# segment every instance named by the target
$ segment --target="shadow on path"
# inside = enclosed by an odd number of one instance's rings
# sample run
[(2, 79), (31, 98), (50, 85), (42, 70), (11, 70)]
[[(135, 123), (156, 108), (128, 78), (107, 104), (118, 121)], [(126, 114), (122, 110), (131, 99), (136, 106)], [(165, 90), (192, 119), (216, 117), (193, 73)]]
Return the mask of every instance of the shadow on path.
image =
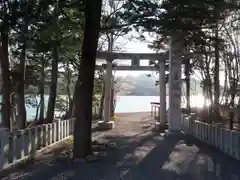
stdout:
[[(132, 137), (123, 137), (105, 136), (106, 140), (118, 138), (117, 142), (118, 148), (109, 150), (107, 152), (107, 156), (98, 161), (86, 164), (77, 163), (73, 164), (67, 161), (53, 161), (37, 166), (29, 171), (24, 171), (18, 177), (10, 176), (3, 179), (32, 180), (54, 179), (75, 180), (118, 180), (122, 179), (127, 180), (196, 180), (240, 180), (240, 169), (239, 162), (213, 149), (190, 137), (182, 136), (163, 137), (158, 135), (149, 134), (145, 136), (141, 135), (140, 136), (136, 135)], [(189, 146), (189, 141), (192, 145)]]
[[(36, 162), (24, 169), (11, 174), (3, 179), (4, 180), (85, 180), (240, 180), (240, 163), (236, 160), (227, 156), (213, 148), (210, 147), (193, 138), (181, 134), (168, 136), (162, 136), (157, 133), (153, 133), (151, 127), (147, 128), (152, 122), (145, 119), (138, 123), (133, 119), (131, 123), (129, 119), (125, 123), (122, 121), (123, 124), (118, 127), (116, 131), (105, 134), (102, 141), (116, 141), (117, 148), (106, 149), (106, 156), (97, 161), (85, 164), (81, 163), (73, 163), (66, 158), (58, 160), (52, 157), (46, 157), (45, 161)], [(136, 130), (131, 135), (131, 128)]]
[[(239, 161), (227, 156), (213, 148), (210, 147), (193, 138), (186, 136), (176, 136), (169, 139), (167, 137), (167, 144), (169, 144), (169, 141), (174, 141), (178, 140), (175, 146), (172, 150), (169, 156), (167, 152), (168, 146), (163, 150), (160, 145), (154, 149), (141, 161), (126, 174), (123, 179), (128, 180), (145, 180), (149, 179), (154, 180), (215, 180), (240, 180), (240, 165)], [(193, 144), (189, 147), (188, 144)], [(167, 158), (164, 156), (168, 156)]]
[[(98, 161), (86, 164), (76, 163), (72, 164), (72, 163), (66, 160), (63, 161), (49, 160), (46, 157), (46, 161), (39, 164), (34, 164), (33, 166), (21, 171), (16, 174), (13, 173), (7, 177), (4, 178), (4, 180), (10, 179), (23, 180), (31, 180), (60, 179), (65, 179), (98, 180), (102, 179), (106, 180), (111, 179), (117, 180), (118, 179), (122, 179), (129, 170), (130, 172), (132, 168), (136, 166), (139, 161), (151, 150), (158, 151), (157, 149), (164, 149), (164, 153), (165, 154), (161, 153), (162, 159), (162, 163), (167, 160), (168, 156), (171, 152), (171, 150), (176, 144), (177, 140), (171, 141), (167, 140), (162, 137), (158, 137), (153, 134), (149, 131), (145, 131), (146, 134), (143, 132), (133, 136), (120, 136), (122, 137), (111, 135), (105, 136), (105, 140), (110, 141), (115, 139), (118, 147), (114, 149), (110, 149), (107, 151), (107, 155)], [(166, 147), (166, 143), (168, 144)]]

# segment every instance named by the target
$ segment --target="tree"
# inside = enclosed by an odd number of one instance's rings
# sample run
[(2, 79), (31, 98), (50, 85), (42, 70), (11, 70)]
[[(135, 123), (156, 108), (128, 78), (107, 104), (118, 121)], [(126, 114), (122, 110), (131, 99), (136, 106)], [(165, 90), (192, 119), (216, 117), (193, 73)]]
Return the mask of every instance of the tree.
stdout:
[(11, 109), (10, 99), (11, 91), (11, 81), (10, 77), (9, 60), (9, 33), (11, 29), (11, 27), (15, 25), (18, 15), (19, 15), (17, 11), (18, 3), (15, 1), (8, 2), (2, 1), (0, 3), (0, 10), (1, 14), (0, 21), (0, 44), (1, 42), (0, 49), (0, 61), (1, 65), (3, 86), (2, 87), (3, 97), (2, 116), (2, 122), (3, 126), (9, 129), (10, 129)]
[(96, 53), (97, 47), (100, 28), (101, 10), (102, 4), (102, 0), (95, 0), (93, 4), (91, 0), (85, 0), (85, 20), (84, 37), (82, 49), (82, 56), (80, 65), (80, 69), (77, 82), (75, 91), (76, 91), (75, 107), (76, 109), (76, 120), (74, 128), (74, 148), (73, 150), (74, 158), (84, 158), (92, 153), (91, 142), (91, 133), (92, 111), (92, 99), (94, 83), (94, 78), (96, 57)]
[[(101, 31), (100, 36), (99, 43), (99, 47), (101, 47), (101, 51), (106, 51), (111, 52), (122, 49), (117, 46), (117, 40), (121, 37), (125, 35), (131, 30), (129, 25), (121, 28), (115, 28), (120, 24), (124, 24), (123, 19), (121, 19), (118, 15), (123, 9), (125, 2), (126, 1), (116, 0), (117, 1), (111, 0), (104, 0), (103, 3), (103, 8), (101, 22), (101, 26), (103, 30)], [(100, 101), (100, 106), (99, 117), (102, 118), (104, 106), (105, 87), (104, 80), (102, 86), (102, 91)], [(114, 85), (113, 83), (111, 87), (110, 106), (110, 117), (114, 117)]]
[[(230, 12), (234, 9), (238, 8), (236, 2), (226, 2), (222, 0), (205, 0), (201, 1), (197, 0), (189, 1), (165, 0), (161, 2), (162, 3), (152, 0), (143, 1), (137, 0), (133, 0), (128, 2), (125, 7), (126, 11), (120, 15), (123, 18), (133, 25), (138, 31), (144, 40), (143, 32), (154, 32), (156, 35), (156, 39), (152, 44), (157, 46), (164, 39), (172, 33), (176, 33), (183, 38), (184, 49), (188, 50), (187, 55), (184, 51), (180, 52), (182, 56), (187, 56), (192, 48), (199, 53), (198, 61), (203, 61), (202, 58), (205, 54), (209, 55), (210, 49), (215, 51), (214, 57), (211, 54), (211, 59), (214, 58), (214, 63), (210, 65), (214, 67), (214, 91), (215, 97), (213, 102), (214, 104), (215, 113), (218, 113), (219, 101), (219, 53), (223, 42), (222, 37), (218, 35), (218, 25), (226, 16)], [(206, 49), (205, 52), (201, 50)]]
[(54, 114), (56, 101), (57, 95), (57, 87), (58, 71), (58, 67), (60, 59), (59, 60), (59, 55), (60, 39), (61, 31), (59, 25), (59, 5), (58, 0), (55, 5), (54, 10), (53, 16), (56, 24), (54, 24), (56, 29), (55, 28), (55, 33), (53, 34), (52, 45), (52, 58), (51, 77), (51, 83), (50, 87), (48, 105), (47, 109), (46, 122), (48, 123), (52, 123), (54, 118)]

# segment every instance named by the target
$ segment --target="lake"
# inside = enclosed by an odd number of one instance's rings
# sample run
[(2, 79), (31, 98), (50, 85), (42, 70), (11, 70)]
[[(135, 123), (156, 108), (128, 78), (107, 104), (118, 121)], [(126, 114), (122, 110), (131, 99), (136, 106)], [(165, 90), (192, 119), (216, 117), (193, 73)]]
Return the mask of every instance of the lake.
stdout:
[[(160, 98), (157, 96), (118, 96), (117, 99), (117, 103), (115, 112), (117, 113), (130, 112), (143, 112), (150, 111), (151, 109), (150, 102), (159, 102)], [(201, 96), (192, 96), (191, 99), (191, 106), (194, 107), (201, 107), (203, 104), (203, 97)], [(27, 113), (27, 119), (30, 120), (35, 118), (36, 110), (36, 108), (28, 107), (26, 107)], [(182, 106), (186, 106), (186, 102), (185, 98), (182, 98)], [(47, 106), (48, 96), (46, 96), (45, 105), (46, 106)], [(167, 109), (168, 107), (168, 96), (167, 98)], [(1, 120), (1, 115), (0, 118)]]
[[(117, 113), (126, 112), (143, 112), (150, 111), (151, 109), (150, 102), (160, 102), (160, 98), (157, 96), (118, 96), (117, 99), (117, 103), (115, 112)], [(190, 100), (191, 107), (202, 107), (204, 103), (204, 99), (203, 96), (199, 95), (200, 96), (192, 96)], [(182, 105), (183, 107), (186, 106), (186, 100), (183, 96), (182, 98)], [(167, 102), (166, 105), (168, 109), (168, 96), (167, 98)]]

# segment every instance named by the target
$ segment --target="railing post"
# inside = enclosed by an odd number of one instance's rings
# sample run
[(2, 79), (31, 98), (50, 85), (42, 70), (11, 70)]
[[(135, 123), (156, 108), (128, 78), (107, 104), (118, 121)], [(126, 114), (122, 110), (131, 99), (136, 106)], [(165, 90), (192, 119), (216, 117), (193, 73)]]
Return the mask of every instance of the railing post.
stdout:
[(60, 126), (59, 119), (56, 123), (56, 142), (59, 141), (59, 130)]
[(12, 158), (13, 156), (12, 162), (15, 162), (17, 159), (17, 136), (14, 132), (12, 135), (12, 140), (13, 144), (12, 149)]
[(62, 139), (66, 138), (65, 137), (65, 120), (63, 120), (62, 123)]
[(223, 136), (224, 138), (223, 133), (223, 128), (220, 128), (220, 147), (221, 151), (225, 152), (224, 151), (224, 141)]
[[(33, 130), (32, 137), (33, 143), (32, 150), (33, 148), (33, 153), (37, 153), (36, 152), (38, 149), (38, 131), (37, 127), (34, 127)], [(41, 148), (40, 146), (39, 149)], [(43, 132), (42, 133), (43, 135)]]
[(60, 141), (61, 137), (61, 121), (59, 119), (58, 123), (58, 127), (57, 130), (58, 128), (57, 134), (58, 140), (56, 141)]
[(66, 130), (67, 138), (69, 135), (69, 128), (70, 128), (69, 124), (70, 120), (68, 120), (70, 119), (66, 120)]
[(233, 139), (232, 132), (233, 131), (229, 130), (230, 141), (229, 142), (229, 148), (230, 146), (229, 151), (230, 155), (234, 157), (234, 152), (233, 143)]
[(31, 143), (31, 129), (29, 128), (27, 129), (26, 130), (26, 137), (28, 138), (26, 138), (28, 142), (27, 145), (26, 149), (26, 153), (28, 156), (31, 152), (31, 146), (32, 148)]
[(61, 126), (60, 131), (60, 140), (64, 139), (63, 138), (63, 134), (64, 136), (63, 132), (64, 128), (63, 130), (63, 121), (60, 121), (60, 128)]
[(222, 147), (219, 145), (221, 145), (220, 132), (221, 126), (218, 124), (216, 124), (215, 138), (215, 143), (217, 148), (218, 148)]
[(236, 134), (235, 139), (235, 156), (239, 161), (240, 159), (240, 141), (238, 140), (240, 140), (239, 136), (240, 138), (240, 133), (238, 132), (234, 133)]
[(156, 119), (156, 112), (157, 114), (156, 110), (156, 106), (154, 104), (154, 119)]
[(54, 144), (57, 140), (57, 125), (55, 121), (53, 124), (53, 142)]
[(34, 131), (35, 147), (35, 152), (41, 148), (39, 147), (41, 143), (40, 144), (39, 133), (38, 135), (39, 131), (38, 133), (38, 127), (36, 126), (37, 127), (33, 127)]
[(153, 106), (151, 102), (150, 106), (151, 104), (151, 116), (153, 116)]
[(51, 145), (53, 142), (53, 123), (49, 124), (49, 144)]
[(26, 145), (25, 141), (26, 137), (25, 139), (25, 133), (26, 131), (25, 130), (21, 130), (20, 132), (20, 136), (21, 148), (21, 158), (24, 158), (25, 154), (25, 143)]
[(73, 134), (71, 134), (72, 130), (72, 119), (69, 119), (69, 130), (68, 134), (69, 132), (69, 136)]
[(6, 147), (8, 143), (8, 130), (4, 128), (0, 128), (0, 169), (3, 169), (5, 164), (5, 153)]
[(181, 114), (181, 131), (184, 131), (184, 118), (185, 120), (184, 114)]
[(240, 133), (235, 131), (232, 131), (232, 141), (233, 151), (233, 155), (236, 159), (240, 160), (239, 154), (238, 154), (240, 146), (239, 147), (238, 140)]
[(46, 125), (47, 137), (47, 141), (46, 146), (50, 145), (50, 135), (51, 137), (50, 132), (50, 128), (49, 124)]
[(65, 120), (64, 123), (64, 138), (68, 137), (67, 136), (67, 120)]
[(45, 127), (45, 147), (49, 146), (48, 145), (49, 135), (49, 131), (48, 124), (46, 124)]
[(71, 135), (75, 134), (74, 133), (74, 128), (76, 119), (74, 118), (72, 118), (71, 121)]
[(206, 138), (206, 127), (204, 123), (202, 123), (202, 126), (203, 138), (202, 140), (205, 142)]
[(43, 130), (44, 132), (43, 128), (44, 130), (43, 125), (41, 125), (40, 128), (40, 143), (41, 141), (40, 145), (41, 144), (40, 148), (44, 147), (44, 134)]
[(68, 120), (69, 124), (69, 130), (68, 133), (70, 137), (71, 134), (71, 121), (73, 120), (70, 119)]

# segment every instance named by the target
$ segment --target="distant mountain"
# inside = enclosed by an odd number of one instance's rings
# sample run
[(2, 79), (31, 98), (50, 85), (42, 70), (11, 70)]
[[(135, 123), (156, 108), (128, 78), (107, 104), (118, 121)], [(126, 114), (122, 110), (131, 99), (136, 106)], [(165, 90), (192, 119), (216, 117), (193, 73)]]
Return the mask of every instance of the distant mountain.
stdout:
[[(123, 95), (142, 96), (158, 96), (159, 94), (159, 86), (157, 86), (155, 85), (158, 80), (157, 76), (153, 75), (149, 77), (148, 78), (147, 74), (141, 74), (143, 75), (135, 76), (131, 76), (121, 77), (120, 80), (121, 85), (119, 86), (121, 87), (120, 90), (119, 94)], [(194, 79), (192, 79), (190, 80), (191, 88), (191, 94), (194, 95), (202, 93), (202, 89), (200, 85), (200, 82)], [(182, 91), (185, 95), (186, 89), (184, 83), (182, 87)], [(167, 87), (168, 89), (168, 84)]]
[[(155, 85), (158, 80), (158, 76), (154, 74), (150, 76), (147, 75), (149, 74), (142, 74), (138, 76), (131, 76), (131, 75), (124, 77), (118, 77), (119, 81), (119, 85), (117, 85), (119, 88), (118, 94), (121, 95), (143, 96), (159, 96), (159, 86)], [(191, 94), (194, 95), (200, 94), (202, 93), (202, 89), (198, 80), (192, 79), (190, 80), (191, 88)], [(57, 90), (58, 94), (67, 94), (66, 87), (67, 81), (62, 78), (58, 78), (58, 86)], [(73, 92), (74, 90), (76, 78), (77, 77), (73, 77), (71, 80), (70, 87), (70, 91)], [(186, 92), (185, 83), (183, 83), (182, 90), (183, 94), (187, 93)], [(45, 93), (48, 94), (49, 92), (49, 85), (45, 85)], [(167, 85), (167, 94), (168, 92), (168, 83)]]

